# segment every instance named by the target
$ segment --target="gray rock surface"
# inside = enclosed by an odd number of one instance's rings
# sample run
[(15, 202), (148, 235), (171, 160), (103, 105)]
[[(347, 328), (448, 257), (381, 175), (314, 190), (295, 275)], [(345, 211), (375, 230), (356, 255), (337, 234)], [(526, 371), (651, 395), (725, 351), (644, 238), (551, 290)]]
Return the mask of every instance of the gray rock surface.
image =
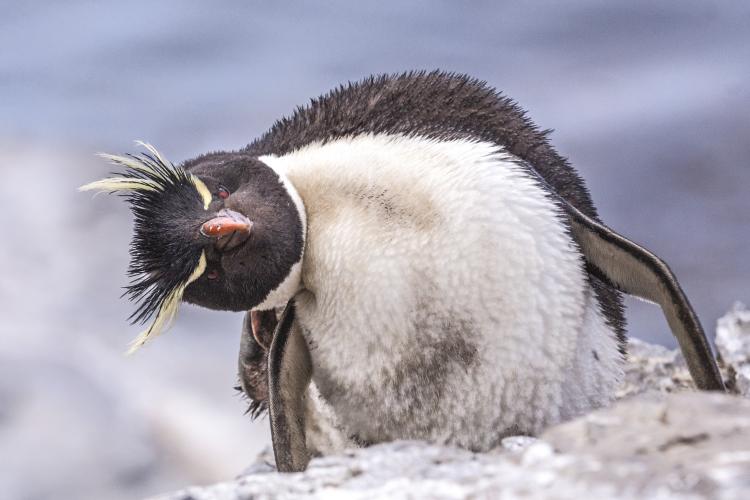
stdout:
[(726, 367), (728, 385), (730, 389), (750, 398), (750, 311), (743, 304), (738, 302), (733, 307), (731, 311), (718, 320), (716, 336), (716, 344), (720, 360)]
[[(305, 473), (276, 474), (270, 452), (260, 456), (257, 462), (236, 479), (206, 487), (193, 487), (157, 498), (161, 500), (229, 500), (273, 498), (451, 498), (517, 498), (572, 499), (601, 498), (634, 499), (750, 499), (750, 400), (739, 395), (694, 392), (683, 358), (678, 352), (633, 340), (625, 381), (613, 406), (550, 428), (537, 439), (521, 436), (506, 438), (496, 451), (482, 454), (418, 442), (395, 442), (349, 451), (340, 455), (314, 459)], [(716, 344), (732, 392), (747, 395), (750, 365), (750, 311), (739, 305), (719, 321)]]

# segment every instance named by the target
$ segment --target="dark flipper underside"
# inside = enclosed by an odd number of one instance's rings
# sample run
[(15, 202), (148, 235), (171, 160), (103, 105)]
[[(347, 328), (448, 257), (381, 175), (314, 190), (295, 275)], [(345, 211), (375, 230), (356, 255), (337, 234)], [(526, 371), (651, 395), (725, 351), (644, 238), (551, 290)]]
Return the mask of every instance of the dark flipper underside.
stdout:
[(274, 335), (270, 350), (268, 371), (269, 379), (269, 406), (272, 440), (277, 469), (281, 472), (297, 472), (305, 469), (310, 458), (306, 445), (304, 424), (305, 410), (305, 394), (311, 379), (312, 369), (310, 355), (306, 344), (298, 328), (294, 327), (295, 308), (294, 303), (290, 301), (280, 319)]
[(691, 374), (698, 388), (705, 390), (725, 390), (721, 376), (702, 327), (679, 283), (665, 262), (647, 250), (585, 215), (568, 203), (564, 203), (571, 222), (572, 233), (587, 261), (600, 278), (625, 293), (651, 301), (661, 306), (669, 325), (679, 344)]

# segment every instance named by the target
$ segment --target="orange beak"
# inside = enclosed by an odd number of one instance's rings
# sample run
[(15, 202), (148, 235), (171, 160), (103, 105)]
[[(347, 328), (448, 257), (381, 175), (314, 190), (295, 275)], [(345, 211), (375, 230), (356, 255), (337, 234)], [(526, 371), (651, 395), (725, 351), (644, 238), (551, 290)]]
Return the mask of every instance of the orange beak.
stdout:
[(217, 239), (216, 246), (218, 250), (228, 250), (237, 246), (247, 240), (252, 230), (253, 222), (243, 215), (232, 210), (224, 209), (219, 212), (217, 216), (203, 223), (200, 229), (200, 233), (204, 236)]

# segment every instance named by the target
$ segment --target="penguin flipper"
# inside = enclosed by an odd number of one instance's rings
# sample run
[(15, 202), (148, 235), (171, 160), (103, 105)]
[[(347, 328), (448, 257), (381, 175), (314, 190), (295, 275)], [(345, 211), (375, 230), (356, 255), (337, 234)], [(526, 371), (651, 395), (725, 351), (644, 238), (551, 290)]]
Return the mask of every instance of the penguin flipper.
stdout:
[(660, 306), (687, 362), (690, 373), (698, 389), (724, 391), (725, 387), (721, 376), (702, 327), (687, 298), (674, 275), (665, 262), (649, 251), (587, 216), (568, 203), (564, 202), (571, 224), (572, 233), (587, 261), (596, 275), (622, 292), (654, 302)]
[(268, 385), (269, 391), (268, 400), (273, 448), (278, 472), (297, 472), (305, 470), (310, 458), (306, 445), (305, 428), (305, 394), (311, 379), (312, 367), (309, 351), (299, 329), (295, 327), (295, 305), (290, 300), (281, 316), (271, 344), (268, 361)]

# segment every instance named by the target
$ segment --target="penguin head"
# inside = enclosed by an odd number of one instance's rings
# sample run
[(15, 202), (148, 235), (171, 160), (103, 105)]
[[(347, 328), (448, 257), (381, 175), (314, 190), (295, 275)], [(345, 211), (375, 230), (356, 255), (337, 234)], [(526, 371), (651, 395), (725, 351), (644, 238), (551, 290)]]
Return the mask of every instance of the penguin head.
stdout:
[(84, 185), (81, 189), (123, 193), (134, 216), (134, 232), (130, 250), (131, 259), (128, 271), (131, 280), (124, 294), (138, 305), (130, 320), (144, 324), (153, 318), (152, 324), (132, 343), (131, 352), (167, 328), (173, 319), (182, 300), (216, 310), (246, 311), (256, 308), (270, 309), (286, 302), (300, 287), (301, 264), (304, 241), (304, 207), (289, 182), (257, 158), (241, 153), (214, 153), (174, 166), (148, 144), (139, 143), (149, 151), (139, 155), (100, 155), (124, 169), (114, 177)]
[[(186, 288), (184, 299), (188, 302), (213, 309), (239, 311), (245, 311), (256, 308), (269, 309), (285, 304), (299, 288), (300, 271), (304, 242), (304, 209), (300, 199), (289, 182), (281, 175), (255, 157), (242, 153), (214, 153), (186, 162), (185, 168), (204, 182), (213, 196), (208, 210), (213, 217), (203, 223), (200, 230), (206, 239), (207, 272)], [(249, 223), (249, 232), (233, 230), (235, 223), (242, 229), (244, 223)]]

